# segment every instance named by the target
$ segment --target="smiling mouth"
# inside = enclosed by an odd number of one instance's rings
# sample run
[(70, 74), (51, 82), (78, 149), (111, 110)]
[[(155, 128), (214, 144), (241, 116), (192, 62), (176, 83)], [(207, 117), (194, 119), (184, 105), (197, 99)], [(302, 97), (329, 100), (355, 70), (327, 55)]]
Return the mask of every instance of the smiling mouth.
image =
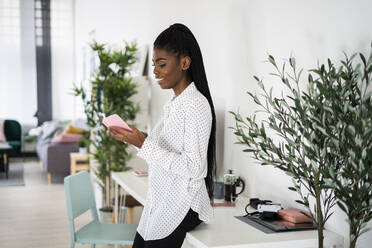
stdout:
[(156, 79), (157, 82), (160, 83), (162, 82), (164, 78), (163, 78)]

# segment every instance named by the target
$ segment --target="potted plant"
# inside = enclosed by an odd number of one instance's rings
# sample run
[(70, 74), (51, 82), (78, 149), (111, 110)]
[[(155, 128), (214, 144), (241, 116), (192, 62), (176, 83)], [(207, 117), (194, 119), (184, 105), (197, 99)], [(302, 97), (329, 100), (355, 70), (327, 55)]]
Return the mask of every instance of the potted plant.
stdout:
[(358, 57), (361, 63), (355, 64), (356, 55), (352, 55), (350, 59), (346, 56), (338, 69), (330, 60), (327, 67), (320, 67), (313, 71), (318, 77), (310, 82), (309, 87), (315, 94), (321, 96), (323, 100), (317, 103), (319, 111), (323, 113), (327, 121), (318, 123), (328, 137), (327, 143), (328, 151), (334, 154), (333, 158), (338, 164), (337, 169), (330, 167), (329, 170), (325, 170), (326, 184), (332, 189), (337, 199), (337, 204), (340, 208), (348, 216), (349, 230), (349, 248), (355, 248), (359, 237), (364, 233), (368, 231), (367, 224), (372, 218), (372, 107), (371, 90), (368, 88), (370, 84), (372, 76), (372, 54), (371, 52), (367, 60), (361, 52)]
[(88, 131), (84, 131), (83, 133), (83, 137), (79, 139), (78, 143), (79, 147), (79, 153), (86, 154), (88, 153), (88, 150), (90, 142), (89, 138), (90, 134)]
[[(311, 71), (316, 76), (315, 80), (312, 74), (308, 75), (307, 91), (299, 91), (299, 85), (302, 69), (297, 74), (295, 58), (290, 58), (289, 63), (293, 74), (286, 73), (285, 64), (280, 71), (273, 57), (269, 55), (269, 62), (277, 69), (274, 75), (279, 77), (284, 85), (291, 91), (287, 97), (275, 97), (266, 90), (261, 80), (255, 78), (263, 92), (263, 103), (258, 95), (248, 92), (254, 102), (260, 106), (267, 115), (267, 119), (259, 126), (256, 121), (256, 112), (252, 117), (248, 117), (244, 120), (240, 114), (232, 112), (236, 121), (235, 133), (238, 138), (238, 143), (249, 146), (243, 151), (251, 153), (263, 165), (272, 165), (284, 171), (293, 178), (294, 187), (288, 188), (299, 193), (301, 200), (296, 201), (304, 205), (312, 212), (318, 228), (318, 246), (323, 247), (323, 232), (324, 224), (332, 214), (331, 209), (336, 203), (349, 216), (350, 234), (350, 247), (354, 248), (358, 237), (364, 232), (368, 231), (366, 224), (372, 217), (372, 154), (366, 152), (372, 150), (372, 112), (371, 95), (367, 93), (372, 71), (372, 56), (367, 60), (360, 54), (365, 69), (360, 70), (360, 65), (353, 67), (351, 61), (346, 57), (346, 61), (341, 61), (341, 67), (337, 69), (329, 59), (328, 66), (322, 65)], [(275, 141), (267, 133), (269, 129), (279, 136)], [(315, 198), (315, 206), (310, 209), (309, 196)]]
[[(278, 97), (273, 96), (271, 88), (268, 92), (262, 81), (258, 77), (254, 77), (263, 93), (262, 96), (263, 100), (257, 95), (247, 92), (256, 104), (260, 107), (260, 111), (266, 114), (265, 119), (260, 125), (256, 121), (257, 110), (253, 116), (244, 118), (238, 113), (230, 112), (235, 116), (236, 126), (232, 128), (238, 139), (238, 144), (242, 144), (248, 147), (242, 151), (251, 153), (255, 159), (259, 161), (261, 165), (271, 165), (283, 171), (292, 178), (293, 184), (289, 189), (298, 193), (301, 199), (295, 201), (305, 206), (312, 214), (313, 221), (317, 224), (318, 232), (318, 246), (322, 248), (324, 236), (323, 233), (324, 225), (332, 214), (332, 207), (336, 204), (336, 200), (332, 191), (326, 184), (323, 172), (329, 165), (325, 163), (324, 156), (329, 156), (329, 154), (324, 152), (326, 148), (324, 142), (326, 135), (314, 125), (314, 118), (318, 117), (310, 114), (306, 101), (303, 97), (305, 93), (301, 93), (299, 89), (300, 76), (302, 71), (297, 72), (295, 58), (290, 58), (289, 63), (292, 70), (292, 74), (286, 74), (285, 62), (280, 70), (274, 58), (270, 54), (268, 60), (274, 67), (276, 71), (275, 76), (279, 77), (281, 82), (287, 87), (290, 93), (286, 97), (282, 95)], [(311, 199), (315, 201), (314, 206), (310, 206)]]
[(90, 152), (99, 165), (93, 170), (98, 179), (98, 183), (101, 187), (105, 199), (101, 211), (112, 211), (111, 202), (111, 171), (124, 171), (129, 169), (126, 165), (127, 161), (131, 159), (133, 155), (128, 150), (128, 145), (112, 138), (107, 129), (102, 122), (103, 118), (112, 114), (117, 114), (129, 123), (132, 124), (140, 108), (138, 103), (133, 102), (132, 98), (137, 92), (137, 84), (133, 82), (129, 72), (130, 68), (136, 61), (137, 48), (135, 43), (131, 44), (125, 43), (123, 50), (112, 50), (105, 45), (94, 42), (90, 47), (96, 52), (99, 59), (99, 66), (96, 72), (90, 81), (91, 91), (89, 92), (82, 87), (74, 87), (74, 92), (76, 96), (80, 96), (84, 104), (84, 111), (87, 117), (87, 122), (90, 129), (90, 141), (92, 148)]

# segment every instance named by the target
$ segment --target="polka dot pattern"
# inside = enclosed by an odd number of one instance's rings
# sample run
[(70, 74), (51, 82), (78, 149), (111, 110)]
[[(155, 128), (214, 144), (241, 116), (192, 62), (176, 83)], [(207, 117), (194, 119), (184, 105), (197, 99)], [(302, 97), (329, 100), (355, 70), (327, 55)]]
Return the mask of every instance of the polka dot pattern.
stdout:
[(171, 234), (182, 221), (190, 208), (199, 214), (199, 219), (206, 222), (210, 220), (213, 211), (209, 199), (204, 179), (207, 175), (207, 153), (212, 121), (211, 109), (207, 100), (197, 89), (192, 82), (180, 95), (172, 97), (165, 105), (163, 116), (146, 139), (143, 145), (136, 155), (147, 161), (149, 174), (149, 187), (145, 205), (137, 231), (146, 240), (154, 240), (164, 238)]

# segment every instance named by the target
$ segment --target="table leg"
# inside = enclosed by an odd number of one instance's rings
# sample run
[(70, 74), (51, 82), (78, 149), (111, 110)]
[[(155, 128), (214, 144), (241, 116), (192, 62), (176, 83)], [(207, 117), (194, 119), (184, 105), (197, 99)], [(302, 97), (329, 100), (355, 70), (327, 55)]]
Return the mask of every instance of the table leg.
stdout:
[(126, 208), (128, 209), (128, 224), (133, 224), (134, 222), (134, 207), (130, 207)]
[(3, 155), (4, 165), (4, 167), (6, 175), (7, 180), (8, 179), (8, 175), (9, 167), (7, 159), (7, 155), (5, 152)]
[(70, 158), (71, 162), (69, 163), (71, 163), (70, 170), (70, 174), (72, 175), (76, 173), (76, 162), (75, 158)]
[[(115, 190), (114, 188), (115, 194), (115, 202), (114, 211), (115, 219), (115, 223), (118, 223), (118, 217), (119, 211), (118, 211), (120, 206), (119, 205), (119, 200), (118, 202), (119, 194), (119, 186), (117, 182), (115, 182)], [(118, 248), (119, 246), (115, 244), (114, 247), (114, 248)]]
[(119, 206), (118, 201), (118, 190), (119, 186), (117, 182), (115, 182), (115, 204), (114, 208), (115, 218), (115, 223), (118, 223), (118, 210)]

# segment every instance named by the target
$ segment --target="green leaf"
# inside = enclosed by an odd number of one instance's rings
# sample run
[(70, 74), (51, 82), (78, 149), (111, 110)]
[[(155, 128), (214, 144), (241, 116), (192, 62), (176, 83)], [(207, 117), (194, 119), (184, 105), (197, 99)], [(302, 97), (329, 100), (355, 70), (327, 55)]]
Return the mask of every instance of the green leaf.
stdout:
[(297, 191), (297, 189), (293, 187), (288, 187), (289, 190), (293, 191)]
[(257, 150), (253, 149), (244, 149), (243, 152), (255, 152)]
[(294, 201), (302, 205), (306, 206), (305, 202), (304, 202), (300, 200), (296, 200)]
[(315, 132), (312, 132), (310, 135), (310, 141), (313, 142), (315, 141), (317, 137), (316, 136)]
[(338, 200), (337, 204), (343, 212), (347, 213), (347, 211), (345, 205), (339, 201)]
[(361, 53), (359, 53), (361, 59), (364, 65), (365, 67), (366, 65), (366, 60), (363, 54)]
[(264, 127), (261, 127), (260, 130), (261, 135), (265, 138), (266, 138), (266, 134), (265, 129)]
[(331, 178), (333, 178), (334, 180), (335, 176), (335, 172), (333, 168), (331, 167), (329, 167), (329, 171)]
[(328, 134), (325, 129), (317, 125), (315, 125), (315, 128), (320, 131), (323, 135), (328, 136)]
[(290, 65), (294, 70), (296, 67), (296, 62), (294, 57), (292, 57), (289, 59)]
[(276, 63), (274, 57), (271, 55), (268, 56), (268, 60), (272, 65), (276, 66)]
[(327, 106), (324, 106), (323, 108), (330, 113), (333, 114), (333, 109)]
[(351, 134), (353, 137), (355, 134), (355, 130), (354, 126), (349, 125), (347, 128), (348, 130)]
[(367, 153), (367, 148), (364, 148), (362, 152), (362, 159), (366, 159)]
[(340, 144), (338, 140), (334, 138), (332, 138), (332, 140), (333, 144), (337, 147), (339, 147)]

